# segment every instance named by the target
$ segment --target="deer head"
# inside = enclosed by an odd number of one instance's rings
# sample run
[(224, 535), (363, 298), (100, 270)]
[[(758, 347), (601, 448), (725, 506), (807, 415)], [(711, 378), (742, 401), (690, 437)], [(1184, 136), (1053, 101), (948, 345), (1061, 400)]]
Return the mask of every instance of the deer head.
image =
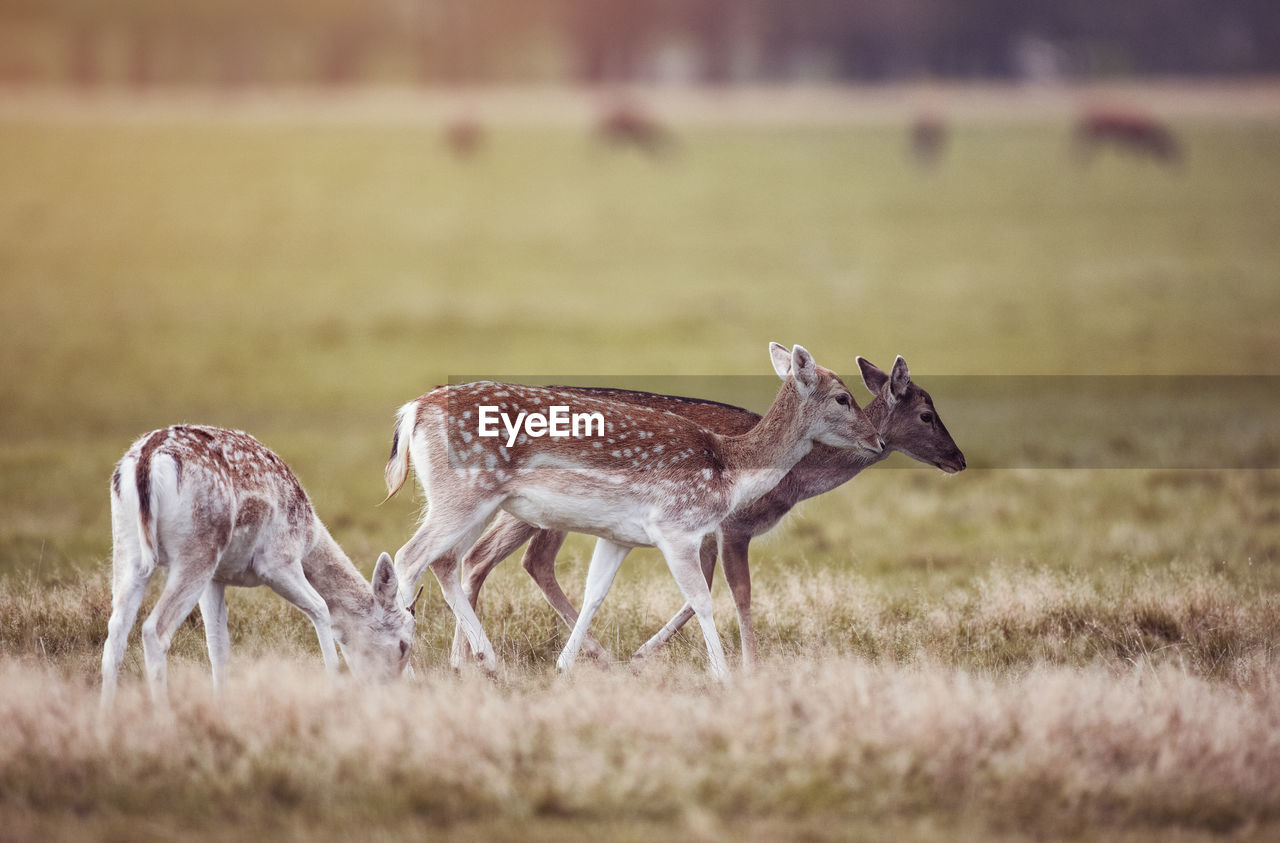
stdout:
[(884, 446), (881, 436), (874, 425), (859, 406), (839, 376), (830, 370), (816, 364), (813, 357), (804, 347), (797, 345), (791, 351), (778, 343), (770, 343), (770, 352), (775, 371), (784, 382), (791, 378), (805, 408), (802, 412), (807, 421), (810, 438), (828, 445), (845, 448), (858, 448), (874, 453), (880, 453)]
[(378, 681), (393, 679), (403, 674), (408, 663), (416, 626), (413, 605), (402, 607), (397, 598), (398, 583), (391, 556), (384, 552), (377, 561), (372, 577), (373, 610), (371, 615), (349, 629), (344, 630), (345, 634), (339, 642), (352, 673), (363, 679)]
[(868, 389), (882, 400), (885, 410), (878, 427), (888, 449), (900, 451), (917, 460), (933, 465), (947, 473), (957, 473), (966, 467), (965, 457), (952, 438), (933, 405), (930, 394), (911, 381), (910, 374), (904, 359), (898, 355), (890, 373), (886, 373), (862, 357), (856, 358), (864, 383)]

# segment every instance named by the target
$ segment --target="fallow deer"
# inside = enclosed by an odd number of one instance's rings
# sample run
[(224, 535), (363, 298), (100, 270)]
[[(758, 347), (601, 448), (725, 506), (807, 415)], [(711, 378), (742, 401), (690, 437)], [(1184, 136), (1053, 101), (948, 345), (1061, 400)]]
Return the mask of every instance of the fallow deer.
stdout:
[(150, 579), (158, 567), (168, 568), (165, 586), (142, 629), (142, 642), (152, 700), (163, 707), (167, 702), (167, 654), (175, 630), (199, 602), (215, 687), (223, 685), (229, 648), (225, 587), (267, 585), (301, 610), (314, 624), (326, 668), (332, 673), (339, 667), (335, 640), (355, 675), (373, 680), (394, 677), (405, 671), (415, 628), (413, 612), (397, 599), (397, 584), (391, 557), (383, 552), (375, 566), (372, 584), (366, 582), (320, 521), (296, 477), (280, 457), (246, 433), (205, 426), (179, 425), (147, 433), (132, 445), (114, 469), (110, 492), (113, 536), (112, 609), (102, 661), (102, 706), (111, 708), (126, 643)]
[(453, 154), (460, 158), (466, 158), (470, 157), (479, 151), (486, 141), (487, 135), (485, 127), (478, 119), (470, 115), (464, 115), (453, 120), (445, 127), (444, 138), (446, 144)]
[(909, 135), (911, 153), (915, 161), (919, 166), (927, 168), (935, 166), (940, 160), (945, 149), (949, 135), (947, 122), (940, 111), (929, 109), (920, 112), (912, 122)]
[[(756, 659), (757, 646), (750, 613), (749, 544), (753, 538), (772, 529), (797, 503), (835, 488), (897, 450), (950, 474), (964, 470), (966, 461), (938, 414), (928, 393), (912, 381), (905, 361), (898, 356), (889, 375), (862, 357), (857, 360), (865, 384), (874, 396), (865, 409), (885, 444), (881, 453), (816, 445), (772, 490), (726, 517), (718, 529), (719, 551), (737, 609), (744, 667), (750, 667)], [(503, 513), (462, 560), (462, 587), (474, 608), (481, 588), (491, 570), (524, 542), (530, 542), (521, 561), (555, 611), (572, 629), (579, 615), (555, 579), (555, 557), (565, 537), (565, 531), (541, 529)], [(749, 430), (761, 417), (748, 410), (715, 402), (626, 390), (583, 388), (573, 392), (674, 412), (724, 436)], [(688, 604), (635, 654), (637, 659), (652, 654), (694, 615)], [(709, 582), (717, 557), (716, 540), (709, 536), (701, 547), (704, 570)], [(607, 660), (607, 653), (590, 637), (583, 642), (590, 656)], [(454, 644), (457, 658), (466, 656), (465, 641), (458, 635)]]
[(1168, 127), (1154, 117), (1139, 111), (1115, 108), (1092, 108), (1085, 111), (1078, 120), (1075, 138), (1076, 157), (1087, 164), (1098, 147), (1107, 144), (1172, 164), (1177, 163), (1181, 156), (1180, 147)]
[(618, 146), (633, 145), (647, 153), (655, 156), (673, 147), (675, 142), (672, 133), (645, 110), (636, 104), (622, 100), (605, 110), (599, 121), (597, 131), (599, 138), (606, 143)]
[[(737, 435), (722, 436), (668, 410), (584, 395), (567, 389), (523, 386), (483, 382), (438, 388), (400, 408), (386, 473), (388, 498), (403, 486), (411, 463), (428, 500), (424, 522), (395, 558), (402, 600), (409, 595), (428, 566), (437, 577), (460, 630), (483, 667), (494, 670), (495, 653), (457, 577), (458, 559), (500, 509), (538, 528), (589, 533), (599, 538), (591, 563), (583, 612), (557, 664), (563, 672), (569, 669), (592, 616), (601, 603), (624, 556), (635, 546), (658, 546), (703, 629), (712, 674), (722, 677), (727, 669), (712, 616), (710, 594), (699, 559), (701, 541), (726, 516), (773, 488), (817, 442), (879, 453), (883, 447), (878, 434), (838, 376), (817, 364), (802, 346), (788, 350), (774, 342), (769, 350), (783, 385), (766, 416)], [(601, 415), (601, 436), (543, 436), (529, 427), (506, 440), (480, 435), (479, 418), (491, 407), (520, 418), (558, 406)]]

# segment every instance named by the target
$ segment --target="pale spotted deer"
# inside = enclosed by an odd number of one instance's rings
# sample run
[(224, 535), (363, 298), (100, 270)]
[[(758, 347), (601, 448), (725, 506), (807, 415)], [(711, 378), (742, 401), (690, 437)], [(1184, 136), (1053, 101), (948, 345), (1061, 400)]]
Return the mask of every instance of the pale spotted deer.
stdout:
[(113, 532), (112, 609), (102, 661), (102, 707), (111, 708), (126, 644), (149, 581), (158, 566), (169, 569), (163, 590), (142, 628), (142, 642), (152, 699), (163, 707), (167, 702), (167, 655), (173, 633), (199, 602), (215, 687), (223, 684), (229, 648), (225, 587), (267, 585), (300, 609), (314, 624), (326, 668), (332, 673), (339, 666), (335, 640), (355, 675), (370, 679), (393, 678), (405, 670), (415, 627), (413, 612), (399, 601), (392, 559), (384, 552), (375, 566), (372, 585), (366, 582), (320, 521), (298, 480), (281, 458), (246, 433), (205, 426), (179, 425), (151, 432), (136, 441), (115, 467), (110, 490)]
[[(797, 503), (836, 488), (897, 450), (951, 474), (965, 469), (966, 461), (938, 414), (930, 395), (912, 381), (905, 360), (899, 356), (888, 374), (861, 357), (857, 360), (865, 384), (874, 396), (864, 409), (885, 443), (881, 453), (817, 445), (770, 491), (724, 518), (718, 529), (719, 552), (737, 609), (744, 667), (750, 667), (757, 657), (757, 646), (750, 613), (749, 544), (753, 538), (772, 529)], [(565, 531), (540, 529), (505, 513), (500, 515), (462, 561), (463, 590), (474, 608), (484, 582), (493, 568), (524, 542), (530, 541), (521, 562), (567, 625), (574, 628), (579, 615), (555, 579), (555, 557), (565, 537)], [(747, 431), (760, 420), (754, 412), (722, 403), (627, 390), (584, 388), (570, 391), (677, 413), (725, 436)], [(636, 653), (637, 659), (652, 654), (694, 615), (689, 603)], [(709, 583), (718, 553), (715, 537), (708, 536), (702, 547), (703, 568)], [(592, 657), (607, 660), (607, 654), (594, 639), (586, 638), (583, 645)], [(454, 642), (459, 658), (466, 655), (465, 642), (459, 635)]]
[[(701, 541), (725, 516), (773, 488), (817, 441), (879, 453), (883, 446), (877, 433), (839, 377), (821, 366), (800, 345), (790, 351), (775, 343), (770, 349), (775, 369), (784, 382), (767, 415), (738, 435), (722, 436), (670, 411), (583, 395), (570, 390), (483, 382), (438, 388), (401, 408), (385, 473), (389, 497), (402, 487), (411, 464), (428, 498), (424, 522), (395, 558), (402, 600), (409, 595), (428, 566), (435, 573), (460, 630), (484, 667), (494, 670), (495, 652), (458, 580), (457, 561), (499, 509), (537, 527), (590, 533), (600, 538), (588, 572), (584, 609), (557, 665), (568, 671), (594, 612), (600, 606), (623, 558), (632, 546), (658, 546), (703, 629), (712, 674), (722, 677), (727, 669), (711, 612), (710, 592), (699, 559)], [(478, 420), (484, 407), (496, 407), (504, 413), (545, 412), (554, 405), (603, 416), (603, 435), (558, 437), (516, 434), (504, 445), (500, 438), (479, 436)]]

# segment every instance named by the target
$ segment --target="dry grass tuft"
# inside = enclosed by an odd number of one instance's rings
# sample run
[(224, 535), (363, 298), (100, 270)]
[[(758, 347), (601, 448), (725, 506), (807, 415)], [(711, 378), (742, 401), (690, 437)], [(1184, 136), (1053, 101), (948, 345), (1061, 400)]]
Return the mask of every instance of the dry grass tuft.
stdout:
[[(935, 831), (913, 825), (922, 817), (975, 834), (1138, 835), (1169, 829), (1208, 834), (1275, 829), (1280, 811), (1280, 665), (1275, 648), (1280, 601), (1212, 574), (1152, 573), (1115, 582), (1020, 567), (995, 567), (968, 589), (907, 598), (828, 571), (763, 584), (759, 616), (766, 658), (761, 670), (718, 685), (705, 676), (700, 642), (688, 637), (646, 666), (602, 671), (585, 664), (563, 679), (527, 642), (546, 633), (548, 612), (535, 596), (505, 591), (486, 614), (506, 666), (497, 682), (444, 667), (451, 625), (436, 611), (420, 631), (417, 679), (373, 688), (323, 677), (311, 629), (297, 613), (265, 591), (242, 593), (233, 604), (233, 679), (221, 698), (212, 695), (196, 619), (174, 643), (172, 717), (159, 717), (146, 700), (135, 643), (115, 717), (101, 721), (95, 706), (105, 574), (39, 596), (36, 582), (0, 589), (6, 653), (1, 659), (0, 810), (23, 819), (33, 834), (87, 835), (149, 826), (170, 834), (259, 825), (281, 836), (342, 836), (377, 828), (392, 836), (444, 826), (489, 838), (529, 830), (569, 838), (621, 821), (627, 829), (716, 837), (741, 833), (757, 820), (781, 833), (803, 828), (819, 839), (858, 827), (903, 827), (908, 838), (937, 839)], [(629, 603), (613, 618), (621, 642), (643, 638), (645, 614), (664, 604), (665, 583), (632, 586)]]
[(89, 682), (7, 658), (0, 666), (0, 716), (8, 727), (0, 738), (0, 797), (4, 808), (32, 818), (74, 814), (90, 829), (100, 822), (133, 818), (173, 829), (198, 829), (221, 821), (290, 827), (302, 816), (336, 834), (374, 827), (445, 826), (483, 821), (496, 827), (563, 818), (637, 821), (724, 832), (752, 819), (827, 816), (834, 821), (903, 821), (918, 809), (970, 823), (983, 818), (990, 829), (1066, 836), (1085, 831), (1179, 828), (1212, 832), (1273, 827), (1280, 815), (1280, 703), (1274, 666), (1243, 688), (1140, 662), (1126, 671), (1043, 667), (1004, 676), (985, 676), (939, 664), (877, 665), (856, 658), (772, 659), (757, 672), (720, 686), (685, 668), (655, 665), (637, 673), (585, 671), (567, 681), (529, 674), (499, 683), (435, 670), (415, 681), (374, 688), (324, 680), (310, 664), (266, 659), (242, 667), (222, 698), (211, 696), (206, 678), (192, 666), (175, 672), (173, 717), (157, 718), (137, 684), (125, 689), (115, 716), (101, 721)]

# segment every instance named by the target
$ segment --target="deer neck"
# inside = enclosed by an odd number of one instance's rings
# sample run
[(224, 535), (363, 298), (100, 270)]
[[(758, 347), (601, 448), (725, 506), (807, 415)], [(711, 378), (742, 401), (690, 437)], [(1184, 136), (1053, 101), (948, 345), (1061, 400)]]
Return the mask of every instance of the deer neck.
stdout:
[(722, 452), (725, 465), (734, 477), (731, 511), (750, 503), (777, 486), (787, 474), (811, 450), (813, 443), (802, 415), (803, 401), (793, 381), (787, 380), (769, 410), (753, 428), (744, 434), (724, 438)]
[[(847, 482), (863, 470), (887, 458), (893, 450), (893, 444), (886, 439), (885, 449), (879, 453), (874, 454), (859, 448), (841, 448), (818, 443), (795, 467), (778, 488), (778, 493), (792, 504), (827, 492)], [(876, 428), (882, 430), (890, 409), (880, 395), (876, 394), (863, 410)]]
[[(886, 434), (882, 432), (883, 450), (874, 454), (862, 449), (840, 449), (841, 456), (851, 470), (846, 480), (854, 476), (862, 470), (888, 458), (895, 449), (894, 444)], [(884, 431), (885, 426), (891, 407), (880, 394), (876, 393), (863, 410), (877, 431)]]
[(372, 589), (317, 518), (316, 538), (310, 550), (302, 559), (304, 574), (311, 584), (326, 602), (334, 629), (339, 640), (346, 640), (348, 631), (369, 615), (372, 604)]
[[(877, 430), (882, 430), (885, 421), (889, 413), (890, 407), (882, 395), (878, 391), (864, 409), (864, 411), (870, 421)], [(878, 459), (886, 458), (891, 448), (886, 444), (886, 448), (881, 452), (883, 456), (877, 455)]]

